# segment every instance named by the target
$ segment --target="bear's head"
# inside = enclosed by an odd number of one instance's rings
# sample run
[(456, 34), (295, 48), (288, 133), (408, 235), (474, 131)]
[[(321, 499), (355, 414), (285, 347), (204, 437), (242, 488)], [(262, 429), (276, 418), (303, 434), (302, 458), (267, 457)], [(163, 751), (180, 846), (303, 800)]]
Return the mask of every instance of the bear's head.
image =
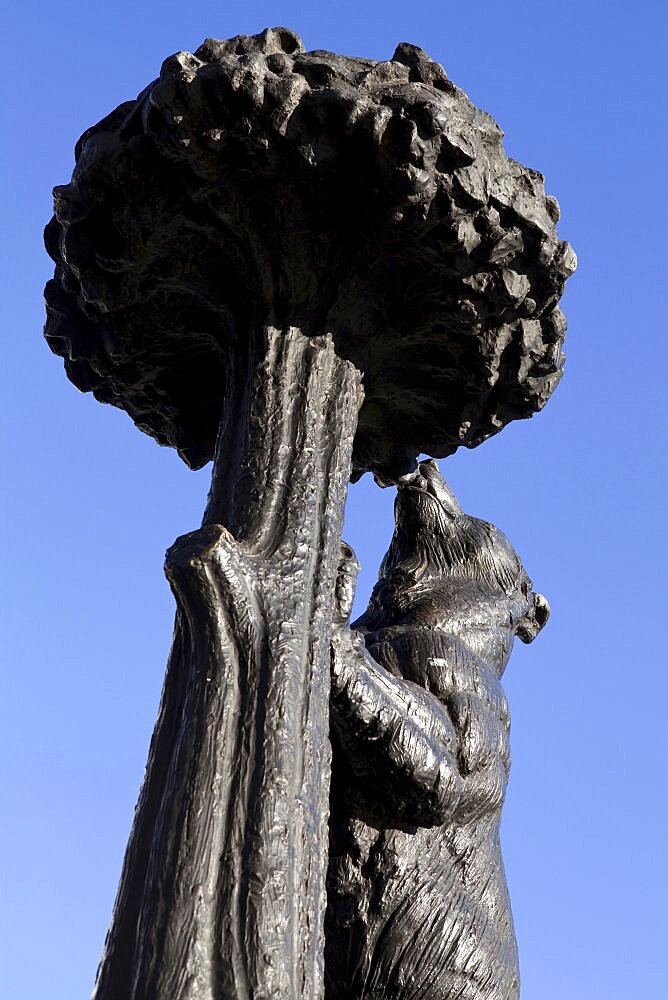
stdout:
[(549, 606), (544, 596), (531, 592), (531, 582), (517, 554), (503, 533), (487, 522), (465, 514), (442, 476), (435, 460), (421, 462), (416, 473), (405, 477), (399, 484), (395, 504), (395, 531), (367, 609), (353, 627), (368, 633), (400, 628), (436, 628), (455, 634), (489, 662), (494, 662), (500, 674), (505, 667), (515, 634), (525, 643), (533, 640), (549, 618)]

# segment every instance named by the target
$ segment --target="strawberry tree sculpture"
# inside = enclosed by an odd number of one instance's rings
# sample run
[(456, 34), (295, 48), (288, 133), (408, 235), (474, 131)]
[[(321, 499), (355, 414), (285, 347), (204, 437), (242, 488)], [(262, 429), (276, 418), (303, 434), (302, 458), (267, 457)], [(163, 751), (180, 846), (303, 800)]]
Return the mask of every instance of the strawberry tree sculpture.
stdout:
[(159, 714), (96, 988), (97, 1000), (321, 997), (330, 748), (328, 736), (330, 639), (347, 482), (370, 470), (382, 484), (396, 482), (413, 470), (420, 452), (440, 458), (481, 442), (515, 419), (529, 417), (544, 405), (560, 378), (565, 321), (556, 304), (575, 262), (571, 249), (556, 236), (557, 203), (544, 193), (542, 176), (505, 156), (501, 132), (421, 50), (403, 43), (385, 63), (304, 49), (294, 32), (279, 28), (223, 41), (207, 39), (194, 54), (182, 52), (165, 60), (158, 79), (83, 134), (71, 182), (54, 190), (55, 210), (45, 241), (57, 269), (46, 289), (46, 339), (76, 387), (125, 410), (140, 429), (169, 446), (193, 469), (213, 461), (212, 484), (202, 526), (171, 547), (165, 568), (177, 602), (176, 627)]

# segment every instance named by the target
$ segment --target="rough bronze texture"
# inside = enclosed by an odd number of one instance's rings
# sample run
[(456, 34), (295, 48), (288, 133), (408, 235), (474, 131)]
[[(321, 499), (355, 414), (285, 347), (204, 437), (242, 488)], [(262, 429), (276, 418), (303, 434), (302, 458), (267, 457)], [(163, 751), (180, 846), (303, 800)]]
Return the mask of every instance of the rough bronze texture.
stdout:
[[(516, 636), (529, 643), (548, 619), (549, 608), (543, 596), (532, 593), (530, 580), (505, 536), (491, 524), (464, 514), (433, 462), (426, 462), (397, 490), (395, 532), (367, 611), (350, 629), (340, 625), (333, 638), (332, 718), (334, 745), (331, 801), (326, 960), (328, 1000), (386, 997), (399, 1000), (515, 1000), (520, 995), (517, 953), (499, 843), (499, 825), (510, 763), (508, 707), (500, 683)], [(358, 566), (349, 548), (339, 566), (340, 622), (346, 614), (345, 597), (353, 588), (342, 586), (341, 577), (353, 580)]]
[(221, 387), (233, 374), (236, 345), (264, 325), (295, 325), (308, 335), (333, 334), (338, 352), (364, 372), (365, 399), (355, 440), (354, 465), (357, 475), (368, 468), (390, 478), (408, 470), (421, 451), (442, 458), (462, 444), (473, 447), (514, 419), (530, 416), (544, 405), (562, 374), (565, 321), (556, 304), (575, 262), (571, 249), (556, 236), (557, 202), (544, 194), (542, 176), (505, 156), (500, 129), (421, 50), (403, 43), (386, 63), (304, 50), (298, 37), (284, 28), (222, 41), (208, 39), (194, 54), (182, 52), (165, 60), (159, 78), (80, 137), (72, 182), (55, 190), (55, 215), (47, 230), (47, 246), (58, 267), (47, 289), (47, 339), (78, 387), (128, 411), (135, 423), (197, 468), (212, 458), (221, 412)]
[(149, 759), (94, 994), (95, 1000), (208, 1000), (322, 997), (330, 754), (329, 731), (330, 645), (344, 501), (351, 464), (352, 441), (361, 395), (358, 372), (335, 354), (330, 338), (305, 338), (297, 329), (267, 331), (263, 359), (246, 384), (240, 378), (226, 402), (227, 418), (219, 439), (210, 501), (202, 528), (179, 539), (167, 554), (166, 572), (178, 603), (175, 633)]
[[(507, 711), (499, 682), (515, 635), (530, 640), (548, 615), (502, 533), (462, 513), (434, 465), (416, 463), (421, 452), (443, 458), (542, 408), (560, 377), (565, 320), (556, 305), (576, 258), (556, 234), (557, 203), (544, 193), (542, 176), (505, 156), (499, 131), (421, 50), (403, 43), (386, 63), (305, 51), (294, 33), (280, 27), (179, 53), (165, 61), (158, 79), (81, 136), (71, 183), (55, 189), (55, 212), (45, 236), (57, 272), (47, 287), (47, 340), (77, 387), (126, 410), (138, 426), (196, 468), (213, 459), (212, 483), (202, 527), (174, 543), (165, 568), (178, 605), (173, 643), (149, 759), (94, 993), (95, 1000), (372, 1000), (516, 1000), (516, 951), (498, 844), (499, 819), (508, 770)], [(368, 469), (381, 484), (399, 484), (395, 535), (368, 610), (352, 632), (347, 626), (357, 562), (341, 537), (347, 483)]]

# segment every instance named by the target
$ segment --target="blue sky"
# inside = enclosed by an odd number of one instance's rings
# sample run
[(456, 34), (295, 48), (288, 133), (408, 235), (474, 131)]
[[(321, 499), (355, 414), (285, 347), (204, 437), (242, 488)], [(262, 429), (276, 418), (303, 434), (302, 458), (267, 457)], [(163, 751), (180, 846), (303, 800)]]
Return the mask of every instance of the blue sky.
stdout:
[[(208, 469), (195, 473), (138, 431), (124, 414), (77, 393), (42, 340), (42, 288), (51, 270), (40, 232), (51, 214), (50, 190), (70, 177), (74, 142), (83, 130), (155, 77), (165, 56), (203, 41), (284, 23), (300, 33), (308, 47), (387, 59), (402, 39), (423, 46), (505, 131), (507, 153), (546, 174), (546, 187), (562, 203), (561, 235), (572, 243), (581, 263), (562, 304), (569, 320), (566, 375), (544, 413), (441, 465), (466, 510), (498, 523), (521, 554), (536, 587), (550, 598), (554, 617), (533, 646), (517, 648), (505, 678), (513, 719), (513, 766), (502, 834), (521, 957), (523, 1000), (648, 1000), (665, 994), (665, 890), (660, 889), (666, 810), (660, 795), (665, 706), (666, 482), (665, 453), (665, 316), (666, 148), (661, 145), (665, 15), (661, 4), (581, 1), (438, 2), (238, 3), (63, 0), (57, 4), (12, 2), (5, 17), (3, 144), (2, 318), (5, 341), (2, 441), (2, 683), (0, 881), (1, 980), (8, 1000), (71, 1000), (89, 995), (107, 926), (155, 715), (172, 626), (173, 601), (161, 569), (165, 549), (178, 535), (198, 526), (208, 486)], [(392, 495), (365, 479), (350, 490), (345, 533), (363, 561), (357, 606), (362, 609), (392, 530)]]

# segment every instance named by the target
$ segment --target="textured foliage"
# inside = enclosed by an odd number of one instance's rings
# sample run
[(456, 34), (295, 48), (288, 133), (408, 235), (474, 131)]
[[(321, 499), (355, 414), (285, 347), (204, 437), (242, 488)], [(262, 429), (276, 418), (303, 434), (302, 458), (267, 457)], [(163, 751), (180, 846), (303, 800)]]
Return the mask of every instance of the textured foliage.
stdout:
[(126, 410), (141, 429), (176, 449), (193, 468), (212, 458), (226, 380), (235, 379), (238, 344), (266, 325), (296, 325), (308, 334), (332, 333), (339, 353), (363, 370), (366, 398), (355, 443), (354, 468), (398, 475), (419, 451), (442, 457), (463, 444), (472, 447), (514, 419), (529, 416), (544, 405), (560, 377), (565, 321), (556, 304), (575, 262), (571, 249), (556, 236), (557, 204), (545, 196), (542, 176), (506, 157), (501, 132), (421, 50), (403, 43), (386, 63), (304, 50), (295, 34), (280, 28), (224, 41), (208, 39), (194, 54), (181, 52), (165, 61), (159, 78), (84, 134), (77, 145), (73, 181), (55, 190), (55, 215), (46, 232), (47, 247), (57, 266), (54, 280), (47, 285), (47, 339), (77, 387)]

